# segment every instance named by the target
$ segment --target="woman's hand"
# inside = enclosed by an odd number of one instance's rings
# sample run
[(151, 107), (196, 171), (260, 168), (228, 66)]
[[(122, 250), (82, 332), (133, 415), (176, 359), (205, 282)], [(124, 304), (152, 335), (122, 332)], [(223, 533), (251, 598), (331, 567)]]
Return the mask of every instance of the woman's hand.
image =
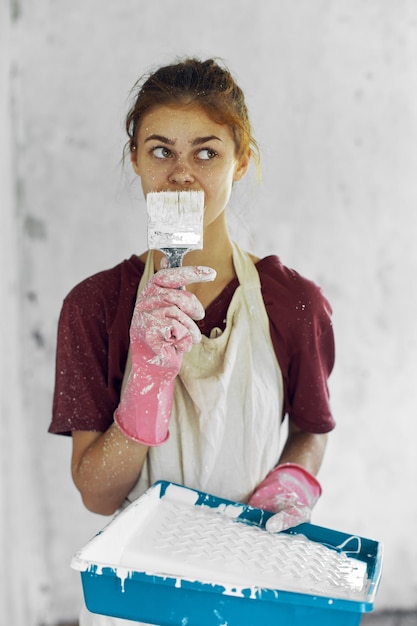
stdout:
[(161, 445), (168, 437), (168, 430), (171, 413), (174, 382), (182, 363), (183, 354), (191, 350), (192, 346), (201, 340), (201, 335), (195, 320), (203, 319), (205, 312), (197, 297), (181, 288), (192, 283), (214, 280), (216, 273), (211, 268), (195, 266), (186, 266), (178, 268), (164, 269), (155, 274), (138, 297), (131, 322), (130, 333), (131, 368), (120, 404), (115, 413), (115, 421), (122, 432), (128, 437), (147, 446)]
[(195, 266), (184, 267), (161, 270), (155, 274), (138, 297), (133, 314), (130, 330), (130, 336), (133, 360), (137, 355), (139, 362), (144, 359), (162, 367), (173, 368), (178, 372), (181, 364), (182, 354), (191, 350), (193, 344), (199, 342), (201, 338), (200, 332), (194, 320), (200, 320), (204, 318), (205, 312), (199, 300), (193, 294), (181, 289), (190, 283), (211, 281), (215, 278), (215, 272), (211, 268)]
[(310, 520), (312, 510), (321, 494), (321, 487), (316, 477), (321, 465), (327, 443), (327, 435), (310, 433), (302, 430), (290, 421), (289, 423), (288, 436), (278, 464), (266, 477), (255, 490), (249, 501), (249, 505), (275, 513), (267, 522), (266, 527), (270, 532), (278, 532)]
[(312, 510), (321, 494), (321, 486), (315, 477), (302, 466), (291, 463), (287, 463), (278, 466), (272, 470), (261, 484), (257, 488), (249, 501), (249, 505), (275, 513), (266, 523), (266, 529), (271, 532), (278, 532), (310, 520)]

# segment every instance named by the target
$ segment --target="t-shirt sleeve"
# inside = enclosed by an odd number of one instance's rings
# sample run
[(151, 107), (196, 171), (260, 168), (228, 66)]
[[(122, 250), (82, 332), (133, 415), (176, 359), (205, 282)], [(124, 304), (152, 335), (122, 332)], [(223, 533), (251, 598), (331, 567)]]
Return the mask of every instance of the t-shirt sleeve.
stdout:
[(331, 310), (329, 304), (317, 287), (311, 294), (309, 301), (305, 306), (305, 316), (301, 316), (296, 325), (300, 327), (300, 340), (290, 359), (288, 373), (288, 384), (289, 416), (296, 425), (307, 432), (324, 433), (331, 431), (335, 425), (330, 406), (328, 380), (334, 366), (335, 354), (334, 336), (331, 318)]
[(63, 302), (58, 327), (55, 386), (53, 404), (53, 418), (48, 432), (62, 434), (70, 434), (74, 430), (98, 431), (104, 432), (113, 421), (113, 413), (118, 404), (119, 391), (109, 378), (108, 347), (108, 316), (105, 304), (94, 289), (94, 281), (86, 281), (75, 288)]
[(296, 272), (276, 263), (275, 267), (261, 278), (264, 299), (270, 323), (271, 337), (283, 377), (284, 389), (284, 405), (283, 414), (288, 416), (302, 430), (313, 433), (325, 433), (331, 431), (335, 425), (330, 406), (328, 380), (334, 366), (335, 356), (335, 349), (331, 307), (321, 290), (316, 284), (302, 277)]

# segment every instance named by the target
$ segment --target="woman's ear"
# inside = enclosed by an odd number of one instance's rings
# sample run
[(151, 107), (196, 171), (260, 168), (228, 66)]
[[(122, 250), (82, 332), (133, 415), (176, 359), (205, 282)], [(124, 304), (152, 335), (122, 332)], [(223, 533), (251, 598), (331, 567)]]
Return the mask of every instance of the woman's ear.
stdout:
[(140, 171), (140, 169), (138, 161), (138, 156), (136, 147), (133, 147), (130, 152), (130, 158), (132, 165), (133, 168), (135, 172), (139, 177), (141, 176)]
[(250, 164), (251, 152), (249, 148), (240, 158), (238, 161), (233, 179), (234, 182), (241, 180), (246, 173)]

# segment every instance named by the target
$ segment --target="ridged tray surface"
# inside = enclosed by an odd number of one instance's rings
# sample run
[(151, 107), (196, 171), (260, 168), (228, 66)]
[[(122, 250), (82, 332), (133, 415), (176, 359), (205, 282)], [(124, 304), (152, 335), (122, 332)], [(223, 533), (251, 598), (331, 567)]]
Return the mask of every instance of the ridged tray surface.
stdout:
[(238, 521), (223, 511), (200, 506), (192, 506), (166, 498), (160, 500), (151, 523), (146, 524), (137, 535), (133, 535), (127, 545), (122, 557), (123, 565), (135, 564), (148, 571), (212, 582), (220, 582), (239, 585), (253, 585), (348, 598), (367, 591), (366, 564), (345, 554), (308, 539), (302, 535), (284, 534), (270, 534), (262, 528)]

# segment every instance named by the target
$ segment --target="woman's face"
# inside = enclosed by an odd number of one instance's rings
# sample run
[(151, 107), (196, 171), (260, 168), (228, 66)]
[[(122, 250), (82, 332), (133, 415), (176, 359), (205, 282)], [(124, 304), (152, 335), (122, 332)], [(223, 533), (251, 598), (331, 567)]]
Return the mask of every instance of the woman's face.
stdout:
[(131, 159), (135, 172), (140, 176), (145, 198), (148, 192), (195, 190), (202, 190), (205, 194), (205, 226), (211, 223), (224, 211), (230, 196), (233, 182), (243, 177), (249, 165), (249, 154), (238, 160), (235, 154), (235, 145), (231, 131), (227, 126), (212, 121), (201, 107), (194, 105), (179, 107), (158, 105), (145, 114), (141, 120), (136, 139), (136, 150), (131, 153)]

